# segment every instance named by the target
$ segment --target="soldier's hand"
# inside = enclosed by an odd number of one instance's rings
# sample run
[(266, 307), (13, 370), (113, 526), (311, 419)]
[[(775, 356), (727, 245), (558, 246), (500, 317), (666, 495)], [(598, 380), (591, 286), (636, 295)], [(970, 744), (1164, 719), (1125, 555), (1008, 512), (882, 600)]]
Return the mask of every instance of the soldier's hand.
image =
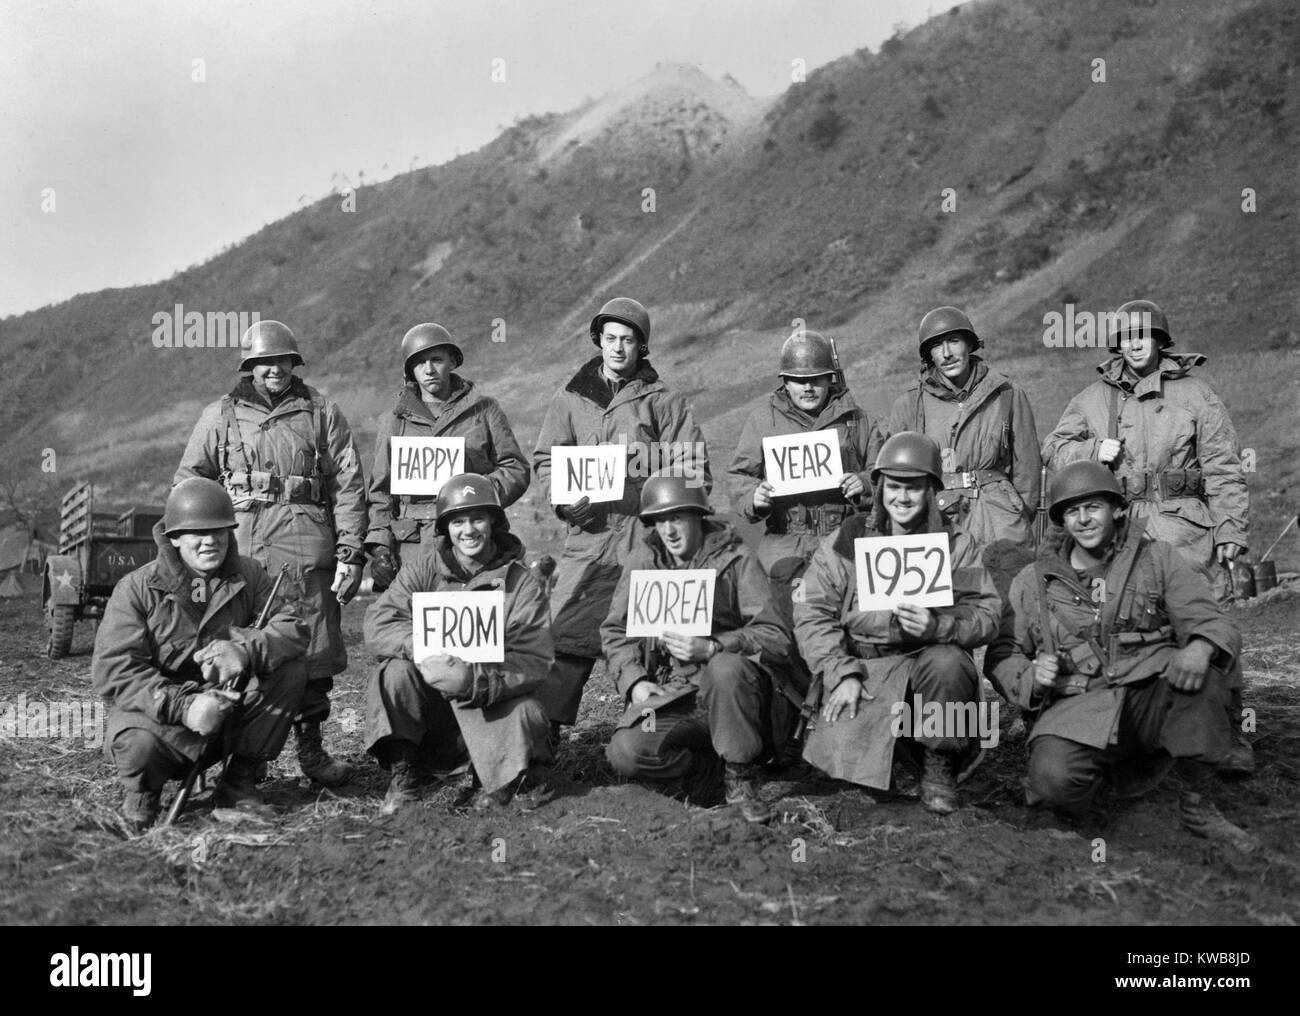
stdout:
[(822, 710), (822, 718), (829, 723), (834, 722), (847, 707), (849, 720), (856, 718), (859, 702), (872, 701), (875, 697), (864, 692), (860, 678), (850, 676), (843, 679), (830, 694)]
[(661, 691), (661, 687), (655, 682), (648, 679), (639, 680), (632, 688), (630, 694), (630, 700), (632, 704), (638, 704), (656, 695)]
[(367, 548), (370, 553), (370, 567), (374, 592), (381, 592), (388, 588), (395, 579), (400, 567), (396, 557), (387, 546), (379, 545), (372, 545)]
[(471, 665), (455, 656), (444, 654), (435, 654), (422, 661), (418, 667), (426, 683), (447, 698), (465, 698), (471, 693), (473, 682), (473, 673)]
[(863, 495), (866, 491), (866, 487), (861, 478), (857, 473), (850, 472), (845, 474), (840, 483), (840, 488), (843, 494), (846, 499), (852, 499)]
[(564, 518), (572, 524), (583, 528), (590, 523), (595, 516), (595, 511), (591, 506), (589, 497), (584, 496), (572, 505), (560, 506), (558, 510)]
[(243, 648), (228, 640), (218, 639), (194, 652), (193, 660), (199, 664), (205, 682), (222, 687), (230, 686), (247, 668), (249, 664), (248, 654)]
[(936, 636), (938, 624), (936, 616), (927, 608), (907, 603), (901, 603), (894, 609), (894, 614), (898, 621), (900, 627), (905, 633), (918, 640), (931, 640)]
[(1165, 671), (1165, 679), (1177, 690), (1192, 693), (1199, 691), (1203, 684), (1214, 652), (1213, 645), (1201, 639), (1194, 639), (1174, 655)]
[(1234, 543), (1224, 543), (1216, 545), (1215, 550), (1218, 562), (1225, 565), (1235, 560), (1241, 553), (1243, 548), (1239, 545)]
[(183, 720), (185, 727), (204, 737), (217, 733), (225, 718), (238, 702), (240, 697), (238, 693), (229, 690), (215, 689), (192, 696)]
[(677, 660), (684, 663), (701, 663), (711, 659), (716, 651), (715, 645), (710, 639), (683, 635), (675, 632), (664, 632), (659, 639), (660, 646)]
[(1041, 653), (1034, 659), (1034, 679), (1036, 684), (1044, 689), (1053, 687), (1058, 676), (1059, 670), (1059, 656), (1054, 653)]
[(1122, 444), (1120, 440), (1112, 438), (1107, 438), (1102, 440), (1097, 449), (1097, 458), (1100, 463), (1108, 465), (1116, 461), (1120, 454)]
[(356, 593), (362, 581), (362, 565), (338, 562), (331, 590), (335, 595), (340, 605), (346, 605)]
[(762, 480), (755, 489), (752, 500), (754, 510), (760, 513), (768, 511), (771, 507), (774, 489), (772, 484), (766, 480)]

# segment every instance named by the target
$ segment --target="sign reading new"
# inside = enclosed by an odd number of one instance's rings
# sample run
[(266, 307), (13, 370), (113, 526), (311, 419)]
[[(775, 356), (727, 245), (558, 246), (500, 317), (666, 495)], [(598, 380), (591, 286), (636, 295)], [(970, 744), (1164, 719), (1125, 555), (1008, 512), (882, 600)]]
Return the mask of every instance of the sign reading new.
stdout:
[(550, 499), (553, 505), (571, 505), (586, 497), (593, 503), (620, 501), (623, 496), (627, 470), (627, 445), (560, 446), (552, 446)]

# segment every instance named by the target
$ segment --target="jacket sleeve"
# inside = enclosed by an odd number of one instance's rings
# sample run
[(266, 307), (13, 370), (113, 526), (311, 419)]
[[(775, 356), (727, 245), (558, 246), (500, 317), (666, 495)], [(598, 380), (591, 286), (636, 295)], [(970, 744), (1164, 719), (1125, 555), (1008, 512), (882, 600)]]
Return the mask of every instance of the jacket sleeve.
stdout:
[(393, 514), (390, 486), (390, 439), (393, 433), (393, 414), (387, 411), (381, 414), (377, 422), (376, 440), (368, 491), (369, 518), (364, 543), (387, 547), (391, 550), (394, 542), (391, 530)]
[(1025, 392), (1016, 387), (1013, 391), (1013, 416), (1011, 437), (1012, 447), (1012, 469), (1011, 482), (1024, 501), (1027, 516), (1032, 519), (1036, 511), (1040, 496), (1042, 460), (1036, 424), (1031, 403)]
[[(550, 494), (551, 450), (553, 446), (574, 446), (576, 441), (565, 395), (562, 390), (552, 397), (538, 435), (533, 455), (533, 473), (541, 490), (549, 501)], [(556, 507), (555, 513), (558, 518), (564, 518)]]
[(865, 411), (861, 416), (861, 420), (867, 424), (864, 446), (861, 450), (863, 470), (858, 474), (868, 494), (858, 499), (860, 504), (865, 511), (874, 504), (875, 496), (874, 486), (871, 481), (871, 473), (886, 438), (877, 421), (866, 416)]
[(853, 576), (843, 561), (830, 546), (833, 536), (825, 538), (813, 554), (804, 575), (803, 598), (793, 603), (795, 634), (798, 648), (812, 673), (822, 677), (824, 695), (833, 690), (844, 678), (865, 676), (865, 663), (851, 652), (844, 626), (844, 619), (851, 603)]
[(749, 552), (743, 552), (731, 568), (734, 590), (743, 624), (735, 629), (713, 634), (723, 651), (745, 655), (763, 654), (777, 661), (789, 659), (793, 641), (791, 633), (775, 608), (770, 583), (756, 556)]
[(487, 477), (496, 488), (504, 509), (522, 498), (530, 483), (529, 467), (505, 414), (495, 400), (485, 399), (485, 419), (490, 445), (489, 454), (494, 467)]
[(612, 598), (609, 613), (600, 626), (601, 644), (608, 672), (619, 692), (625, 699), (637, 682), (651, 677), (645, 666), (643, 639), (626, 635), (631, 570), (646, 566), (634, 557), (629, 559), (622, 572)]
[(1033, 661), (1038, 653), (1036, 625), (1037, 595), (1033, 564), (1021, 570), (1012, 583), (1008, 599), (1003, 609), (998, 634), (987, 649), (983, 672), (1008, 699), (1023, 708), (1031, 708), (1034, 689)]
[(885, 438), (901, 432), (915, 430), (915, 394), (909, 390), (894, 400), (891, 407), (884, 436)]
[(174, 681), (158, 668), (153, 655), (149, 630), (149, 610), (143, 578), (132, 575), (119, 582), (108, 600), (96, 637), (91, 667), (93, 688), (101, 696), (112, 701), (115, 708), (142, 713), (160, 724), (181, 724), (190, 697), (203, 689), (200, 681)]
[(1086, 408), (1095, 386), (1090, 386), (1069, 402), (1056, 427), (1046, 439), (1042, 448), (1042, 458), (1054, 472), (1073, 462), (1081, 460), (1096, 460), (1097, 447), (1104, 434), (1096, 434), (1089, 421)]
[(412, 616), (412, 597), (415, 592), (435, 590), (434, 567), (427, 554), (422, 553), (404, 562), (393, 582), (366, 611), (363, 623), (363, 636), (368, 649), (381, 659), (413, 659)]
[(1238, 450), (1238, 438), (1226, 407), (1208, 385), (1202, 384), (1198, 402), (1197, 433), (1197, 448), (1209, 510), (1215, 525), (1213, 540), (1216, 544), (1235, 543), (1245, 549), (1248, 545), (1249, 492)]
[(672, 454), (668, 466), (675, 470), (673, 474), (701, 483), (706, 495), (712, 491), (713, 483), (706, 445), (702, 432), (696, 422), (691, 409), (683, 397), (675, 393), (660, 393), (656, 398), (658, 402), (656, 417), (659, 431), (658, 440), (665, 443)]
[(506, 595), (506, 619), (503, 663), (473, 663), (474, 683), (469, 705), (484, 708), (509, 699), (530, 695), (544, 687), (548, 680), (554, 656), (548, 603), (540, 585), (530, 572), (520, 566), (521, 578), (515, 589)]
[[(310, 626), (296, 612), (292, 601), (277, 592), (277, 602), (265, 626), (259, 629), (251, 624), (243, 627), (231, 626), (228, 637), (230, 641), (242, 647), (249, 654), (252, 673), (267, 676), (285, 663), (301, 656), (306, 652), (310, 641)], [(260, 616), (275, 584), (264, 567), (254, 559), (245, 557), (241, 561), (245, 578), (252, 596), (252, 620)]]
[(197, 476), (218, 481), (221, 473), (220, 456), (221, 432), (223, 428), (219, 402), (208, 405), (203, 411), (192, 432), (172, 481), (173, 486), (188, 478)]
[(1002, 602), (992, 577), (982, 563), (979, 547), (972, 539), (959, 532), (952, 540), (952, 578), (954, 589), (954, 604), (950, 607), (932, 608), (939, 624), (933, 642), (956, 644), (968, 650), (987, 644), (996, 636), (1000, 626)]
[(735, 452), (727, 471), (728, 493), (733, 511), (743, 516), (747, 521), (754, 522), (765, 516), (767, 512), (759, 513), (754, 510), (753, 499), (754, 491), (765, 476), (765, 466), (762, 448), (764, 408), (760, 407), (753, 410), (747, 417), (742, 428)]
[[(1221, 608), (1205, 575), (1187, 562), (1180, 552), (1171, 545), (1158, 541), (1151, 544), (1150, 549), (1157, 562), (1163, 580), (1164, 608), (1174, 628), (1179, 647), (1186, 646), (1192, 638), (1202, 638), (1213, 644), (1227, 657), (1238, 659), (1241, 649), (1241, 635), (1237, 626)], [(1225, 669), (1229, 669), (1228, 660), (1218, 662)]]
[(326, 464), (325, 475), (326, 493), (332, 510), (336, 534), (336, 554), (339, 561), (345, 563), (364, 563), (363, 543), (367, 530), (367, 511), (366, 488), (360, 453), (345, 417), (334, 401), (328, 401), (326, 407), (326, 424), (329, 460)]

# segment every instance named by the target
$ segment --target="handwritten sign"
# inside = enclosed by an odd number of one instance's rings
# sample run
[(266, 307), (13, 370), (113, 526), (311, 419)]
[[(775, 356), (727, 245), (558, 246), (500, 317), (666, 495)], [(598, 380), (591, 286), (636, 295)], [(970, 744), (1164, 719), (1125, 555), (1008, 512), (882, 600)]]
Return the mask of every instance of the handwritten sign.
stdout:
[(452, 655), (468, 662), (504, 663), (504, 637), (505, 615), (503, 590), (481, 591), (419, 592), (412, 594), (413, 658), (417, 664), (432, 655), (443, 654)]
[(925, 533), (914, 535), (862, 538), (855, 539), (854, 556), (857, 582), (858, 611), (891, 610), (902, 602), (925, 607), (950, 606), (954, 603), (949, 541), (947, 533)]
[(762, 439), (766, 479), (773, 485), (775, 495), (783, 496), (837, 487), (843, 476), (842, 462), (838, 432), (833, 429), (819, 431), (770, 436)]
[(554, 505), (567, 505), (575, 503), (585, 496), (593, 503), (617, 501), (623, 497), (626, 475), (627, 445), (593, 445), (589, 446), (552, 446), (550, 502)]
[(716, 569), (671, 569), (649, 570), (633, 569), (630, 574), (627, 633), (631, 637), (657, 637), (668, 630), (690, 636), (709, 636), (712, 632), (713, 603)]
[(390, 440), (390, 493), (408, 495), (436, 495), (445, 481), (452, 476), (465, 472), (465, 437), (394, 436)]

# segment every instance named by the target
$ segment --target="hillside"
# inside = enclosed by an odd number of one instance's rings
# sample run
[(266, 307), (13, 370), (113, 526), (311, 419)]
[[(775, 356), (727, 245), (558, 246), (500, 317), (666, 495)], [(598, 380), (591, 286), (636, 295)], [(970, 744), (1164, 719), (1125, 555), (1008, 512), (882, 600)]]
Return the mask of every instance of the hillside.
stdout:
[[(149, 336), (158, 310), (253, 311), (288, 322), (304, 343), (307, 379), (338, 397), (370, 452), (375, 422), (399, 381), (395, 345), (410, 324), (432, 318), (450, 326), (468, 348), (465, 371), (505, 404), (522, 443), (530, 446), (550, 394), (589, 353), (584, 322), (607, 296), (634, 295), (652, 308), (654, 361), (669, 383), (689, 393), (717, 463), (729, 458), (745, 405), (771, 386), (776, 349), (794, 317), (835, 331), (858, 399), (880, 414), (914, 369), (914, 324), (930, 305), (953, 302), (969, 309), (998, 364), (1029, 386), (1043, 435), (1100, 358), (1094, 349), (1044, 349), (1043, 318), (1068, 303), (1096, 312), (1142, 294), (1166, 307), (1180, 348), (1201, 351), (1259, 469), (1252, 477), (1257, 548), (1265, 547), (1300, 499), (1298, 396), (1296, 124), (1300, 15), (1287, 1), (989, 0), (957, 7), (871, 53), (861, 50), (817, 71), (769, 104), (752, 99), (737, 84), (673, 64), (571, 112), (523, 119), (479, 151), (360, 190), (351, 213), (337, 194), (274, 223), (218, 257), (156, 285), (106, 291), (0, 321), (0, 349), (8, 368), (0, 383), (0, 461), (7, 476), (33, 470), (43, 447), (58, 450), (60, 478), (93, 477), (118, 501), (161, 498), (198, 409), (231, 384), (238, 353), (229, 349), (154, 349)], [(555, 535), (533, 491), (519, 522), (527, 540)], [(1300, 563), (1300, 540), (1278, 548), (1283, 565)], [(1243, 188), (1254, 188), (1257, 211), (1243, 213)], [(490, 341), (495, 320), (506, 323), (505, 342)], [(1105, 60), (1105, 82), (1093, 81), (1096, 59)]]

